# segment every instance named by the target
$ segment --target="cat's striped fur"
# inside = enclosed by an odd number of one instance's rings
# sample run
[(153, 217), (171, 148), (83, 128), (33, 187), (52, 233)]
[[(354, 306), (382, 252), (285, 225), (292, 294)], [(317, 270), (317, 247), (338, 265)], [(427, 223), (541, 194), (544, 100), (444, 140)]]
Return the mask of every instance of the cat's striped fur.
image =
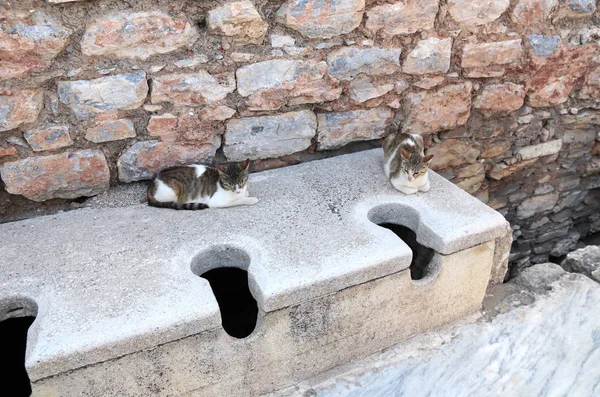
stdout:
[(434, 155), (424, 156), (424, 143), (422, 137), (418, 135), (397, 132), (393, 132), (383, 141), (384, 159), (384, 170), (386, 175), (394, 187), (398, 190), (406, 194), (413, 194), (419, 191), (426, 192), (430, 189), (430, 185), (428, 177), (428, 172), (429, 164)]

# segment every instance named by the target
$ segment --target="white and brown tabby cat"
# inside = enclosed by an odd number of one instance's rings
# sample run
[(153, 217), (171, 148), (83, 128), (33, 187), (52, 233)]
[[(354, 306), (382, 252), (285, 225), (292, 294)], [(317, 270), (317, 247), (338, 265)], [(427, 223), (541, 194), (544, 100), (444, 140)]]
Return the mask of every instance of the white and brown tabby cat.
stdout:
[(434, 155), (424, 156), (424, 143), (422, 137), (418, 135), (397, 132), (393, 132), (383, 141), (384, 159), (384, 168), (385, 174), (395, 188), (401, 192), (408, 195), (417, 193), (418, 191), (425, 192), (429, 191), (430, 187), (428, 176), (428, 172), (429, 164)]
[(248, 197), (247, 185), (249, 160), (243, 162), (226, 165), (218, 165), (214, 168), (195, 164), (168, 168), (159, 172), (153, 181), (149, 184), (147, 192), (148, 204), (151, 206), (181, 210), (199, 210), (209, 208), (222, 208), (243, 205), (255, 205), (259, 200), (253, 197)]

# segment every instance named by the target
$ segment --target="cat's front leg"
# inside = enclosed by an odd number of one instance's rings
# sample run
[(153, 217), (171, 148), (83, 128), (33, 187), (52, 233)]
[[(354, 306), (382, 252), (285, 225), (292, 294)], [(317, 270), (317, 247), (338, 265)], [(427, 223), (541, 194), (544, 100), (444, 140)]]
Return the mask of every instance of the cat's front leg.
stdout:
[(430, 189), (430, 183), (428, 180), (426, 183), (418, 188), (419, 191), (424, 192), (428, 192)]
[(418, 188), (414, 188), (403, 186), (396, 186), (395, 185), (396, 189), (405, 194), (408, 195), (416, 194), (419, 190)]
[(225, 208), (238, 206), (245, 205), (254, 205), (258, 203), (259, 201), (257, 198), (253, 197), (241, 197), (235, 200), (223, 203), (220, 203), (211, 205), (212, 208)]

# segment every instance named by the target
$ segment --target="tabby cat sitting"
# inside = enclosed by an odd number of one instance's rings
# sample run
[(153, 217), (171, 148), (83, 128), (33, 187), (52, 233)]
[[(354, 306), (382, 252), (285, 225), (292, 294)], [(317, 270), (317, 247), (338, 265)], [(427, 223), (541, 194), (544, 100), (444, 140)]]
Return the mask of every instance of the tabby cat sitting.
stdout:
[(428, 176), (429, 164), (434, 155), (424, 156), (424, 142), (420, 135), (395, 132), (389, 135), (383, 142), (384, 158), (384, 170), (386, 176), (397, 190), (408, 195), (417, 193), (418, 191), (425, 192), (429, 191), (430, 187)]
[(254, 205), (260, 200), (249, 196), (247, 189), (249, 159), (244, 162), (226, 165), (218, 165), (214, 168), (196, 164), (184, 166), (171, 167), (160, 171), (153, 181), (149, 184), (147, 192), (148, 204), (152, 206), (182, 210), (199, 210), (209, 208), (222, 208), (243, 205)]

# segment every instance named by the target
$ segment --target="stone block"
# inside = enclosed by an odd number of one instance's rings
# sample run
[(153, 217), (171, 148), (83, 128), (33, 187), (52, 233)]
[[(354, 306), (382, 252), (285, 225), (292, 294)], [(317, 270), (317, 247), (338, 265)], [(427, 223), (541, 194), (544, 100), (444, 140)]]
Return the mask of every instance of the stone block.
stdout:
[(422, 92), (410, 94), (407, 96), (405, 105), (406, 109), (407, 117), (403, 126), (404, 130), (419, 134), (429, 134), (458, 127), (467, 123), (470, 115), (472, 83), (468, 82), (458, 84), (448, 85), (435, 91)]
[(360, 110), (345, 112), (317, 114), (317, 148), (320, 150), (327, 150), (336, 149), (352, 142), (379, 139), (385, 134), (385, 127), (389, 120), (393, 117), (393, 113), (391, 109), (381, 107), (368, 110)]
[(561, 150), (563, 142), (560, 138), (556, 140), (550, 141), (531, 146), (524, 147), (518, 150), (518, 154), (520, 155), (523, 160), (528, 160), (541, 157), (552, 155), (557, 153)]
[(349, 33), (359, 26), (362, 20), (365, 6), (365, 0), (331, 0), (327, 1), (317, 0), (289, 0), (282, 5), (277, 14), (279, 21), (289, 28), (297, 31), (309, 38), (328, 38)]
[(100, 17), (88, 24), (81, 42), (81, 50), (85, 56), (114, 56), (120, 58), (137, 58), (145, 60), (152, 56), (170, 53), (182, 48), (191, 46), (199, 36), (196, 27), (184, 18), (174, 18), (160, 11), (152, 11), (148, 12), (119, 12)]
[(441, 39), (435, 38), (429, 38), (418, 42), (416, 47), (408, 55), (403, 65), (402, 71), (405, 73), (418, 75), (429, 74), (443, 74), (448, 72), (450, 66), (450, 62), (452, 46), (452, 38)]
[(524, 53), (521, 40), (511, 40), (507, 41), (469, 44), (466, 44), (463, 50), (461, 65), (467, 72), (467, 77), (496, 77), (504, 75), (508, 67), (515, 68), (521, 64)]
[(22, 77), (26, 73), (33, 70), (40, 70), (49, 68), (53, 59), (67, 46), (72, 30), (63, 26), (59, 19), (40, 10), (34, 10), (30, 12), (23, 10), (12, 10), (2, 9), (2, 24), (0, 24), (0, 48), (2, 48), (2, 55), (0, 59), (0, 80)]
[(31, 200), (39, 202), (55, 198), (71, 199), (83, 196), (92, 196), (107, 190), (109, 186), (110, 172), (104, 154), (99, 150), (81, 150), (49, 156), (42, 156), (32, 157), (3, 164), (0, 170), (0, 175), (6, 186), (6, 190), (12, 194), (22, 195)]
[(557, 0), (520, 0), (518, 2), (512, 11), (511, 16), (512, 21), (524, 29), (533, 26), (538, 26), (541, 24), (545, 24), (550, 22), (550, 16), (557, 6), (559, 1)]
[(287, 155), (307, 149), (311, 144), (311, 140), (315, 135), (317, 127), (317, 120), (314, 113), (307, 110), (295, 112), (289, 112), (274, 116), (253, 117), (228, 120), (226, 128), (223, 151), (227, 159), (231, 161), (242, 161), (246, 159), (260, 159), (273, 158)]
[(595, 130), (591, 129), (592, 130), (566, 130), (562, 138), (564, 144), (569, 144), (578, 143), (589, 144), (595, 141), (597, 133)]
[(236, 72), (238, 93), (242, 96), (247, 98), (247, 105), (250, 110), (276, 110), (287, 104), (291, 106), (300, 104), (324, 102), (337, 99), (341, 95), (342, 89), (337, 82), (327, 76), (327, 64), (323, 62), (287, 60), (270, 60), (249, 65), (239, 68)]
[(262, 18), (251, 1), (243, 0), (241, 1), (236, 1), (225, 4), (208, 12), (207, 21), (208, 26), (211, 33), (231, 37), (236, 44), (262, 44), (268, 29), (268, 25)]
[(584, 99), (589, 99), (596, 98), (600, 97), (600, 66), (598, 66), (585, 75), (585, 79), (582, 87), (578, 94), (579, 98)]
[(397, 87), (393, 82), (385, 83), (380, 83), (374, 82), (369, 76), (362, 76), (352, 81), (351, 82), (348, 89), (350, 98), (357, 103), (362, 103), (372, 99), (377, 98), (393, 90)]
[(519, 85), (508, 82), (510, 83), (496, 84), (491, 84), (484, 87), (473, 103), (473, 107), (480, 110), (483, 113), (487, 115), (492, 115), (496, 113), (509, 112), (520, 109), (523, 105), (526, 92), (524, 86)]
[(517, 211), (517, 219), (523, 219), (528, 218), (538, 213), (550, 211), (558, 201), (559, 197), (559, 193), (554, 193), (550, 194), (537, 196), (532, 197), (525, 200), (518, 206)]
[(0, 132), (7, 131), (18, 127), (23, 124), (34, 122), (43, 108), (43, 91), (37, 90), (30, 90), (14, 91), (4, 95), (0, 95)]
[(449, 13), (456, 22), (469, 26), (474, 26), (485, 25), (498, 19), (508, 8), (510, 4), (510, 0), (493, 0), (489, 1), (475, 0), (448, 0)]
[(430, 30), (434, 28), (435, 19), (437, 15), (439, 7), (439, 0), (430, 0), (412, 1), (400, 0), (392, 3), (377, 5), (371, 8), (367, 12), (367, 20), (364, 26), (373, 33), (381, 32), (387, 36), (412, 34), (421, 31)]
[(61, 126), (50, 126), (27, 131), (22, 135), (26, 140), (34, 151), (40, 151), (51, 150), (70, 146), (73, 144), (69, 132), (69, 127), (65, 125)]
[(14, 146), (10, 146), (4, 147), (6, 146), (0, 146), (0, 158), (7, 157), (16, 156), (18, 153), (15, 147)]
[(450, 167), (454, 167), (469, 163), (471, 164), (475, 163), (480, 153), (480, 150), (474, 147), (467, 142), (455, 139), (449, 139), (428, 149), (426, 153), (428, 155), (434, 155), (434, 156), (429, 166), (434, 170), (439, 170)]
[(228, 94), (236, 90), (236, 81), (233, 73), (228, 73), (220, 75), (211, 75), (203, 69), (197, 72), (186, 74), (172, 74), (159, 76), (152, 79), (152, 88), (151, 99), (152, 103), (160, 103), (167, 102), (172, 103), (177, 106), (186, 105), (196, 106), (197, 105), (208, 105), (213, 104), (226, 98)]
[(561, 263), (561, 267), (567, 271), (575, 273), (581, 273), (593, 279), (598, 282), (600, 282), (600, 272), (598, 271), (600, 268), (600, 247), (598, 246), (591, 245), (584, 248), (579, 249), (568, 254), (565, 260)]
[(196, 163), (211, 163), (216, 152), (220, 145), (221, 137), (215, 137), (212, 142), (203, 144), (193, 145), (182, 145), (174, 143), (161, 142), (157, 141), (148, 141), (138, 142), (133, 145), (118, 159), (117, 164), (119, 179), (123, 182), (129, 182), (150, 179), (160, 170), (172, 166)]
[(383, 75), (392, 74), (400, 70), (400, 61), (401, 49), (397, 48), (389, 48), (371, 47), (369, 48), (345, 47), (330, 53), (327, 59), (327, 63), (329, 66), (329, 73), (333, 76), (341, 80), (351, 80), (360, 74), (373, 75)]
[(168, 113), (151, 116), (147, 129), (150, 136), (154, 137), (158, 137), (164, 142), (177, 142), (185, 144), (209, 144), (224, 132), (224, 126), (220, 123), (216, 123), (211, 120), (206, 120), (202, 113), (198, 114), (189, 114), (175, 115)]
[(132, 121), (128, 119), (120, 119), (116, 120), (111, 120), (100, 122), (93, 127), (87, 129), (85, 136), (85, 139), (94, 143), (99, 143), (108, 142), (132, 138), (136, 136), (136, 132)]
[(78, 118), (85, 118), (92, 117), (97, 114), (113, 110), (127, 110), (141, 107), (145, 100), (148, 92), (148, 86), (145, 72), (141, 71), (132, 73), (99, 78), (94, 80), (66, 81), (62, 81), (58, 82), (58, 95), (61, 102), (69, 106)]

